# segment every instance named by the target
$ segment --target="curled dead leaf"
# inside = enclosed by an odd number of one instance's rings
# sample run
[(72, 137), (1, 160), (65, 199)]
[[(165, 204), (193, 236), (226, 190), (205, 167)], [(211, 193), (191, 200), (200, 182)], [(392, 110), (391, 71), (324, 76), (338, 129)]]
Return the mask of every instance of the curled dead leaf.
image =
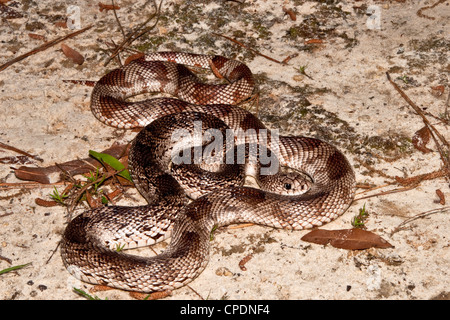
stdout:
[(76, 63), (79, 65), (83, 64), (84, 60), (84, 57), (77, 51), (64, 44), (61, 44), (61, 48), (64, 54), (75, 63)]
[(135, 54), (134, 54), (130, 56), (125, 60), (124, 65), (128, 65), (131, 62), (144, 56), (146, 55), (143, 53), (137, 53)]
[(428, 153), (432, 151), (432, 150), (426, 147), (430, 139), (431, 135), (429, 128), (425, 126), (419, 130), (414, 134), (412, 138), (412, 142), (415, 148), (424, 153)]
[(439, 202), (441, 205), (445, 205), (446, 201), (445, 203), (445, 197), (443, 193), (439, 188), (438, 190), (437, 188), (436, 193), (439, 198)]
[(292, 21), (296, 21), (296, 16), (295, 12), (292, 9), (284, 7), (282, 9), (285, 14), (289, 15), (289, 16)]
[(245, 265), (253, 256), (250, 254), (246, 256), (239, 262), (239, 266), (242, 271), (246, 271), (248, 269), (245, 266)]
[(389, 248), (393, 247), (390, 243), (374, 233), (370, 231), (364, 230), (357, 228), (350, 229), (332, 230), (317, 229), (310, 232), (301, 238), (301, 240), (323, 245), (330, 244), (334, 247), (343, 249), (354, 250), (358, 250), (367, 249), (372, 247), (379, 248)]

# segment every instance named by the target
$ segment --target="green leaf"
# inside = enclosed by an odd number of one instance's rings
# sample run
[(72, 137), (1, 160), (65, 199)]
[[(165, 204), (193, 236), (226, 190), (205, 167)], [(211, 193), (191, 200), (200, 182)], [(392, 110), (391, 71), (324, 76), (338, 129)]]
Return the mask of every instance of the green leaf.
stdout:
[(110, 155), (105, 153), (101, 153), (91, 150), (89, 150), (89, 154), (93, 157), (101, 162), (110, 166), (118, 172), (119, 170), (118, 175), (132, 182), (132, 179), (130, 173), (120, 161), (114, 157)]

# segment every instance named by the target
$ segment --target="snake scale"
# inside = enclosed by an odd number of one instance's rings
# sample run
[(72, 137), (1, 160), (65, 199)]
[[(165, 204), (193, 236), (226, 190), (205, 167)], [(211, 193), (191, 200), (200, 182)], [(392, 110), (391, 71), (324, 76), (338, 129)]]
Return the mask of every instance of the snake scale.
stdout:
[[(151, 53), (105, 75), (96, 84), (91, 95), (91, 108), (95, 116), (105, 124), (121, 128), (143, 127), (132, 142), (129, 154), (129, 167), (134, 183), (149, 204), (135, 207), (107, 206), (87, 211), (74, 218), (68, 225), (63, 235), (61, 253), (66, 268), (72, 275), (84, 281), (132, 291), (147, 292), (170, 290), (183, 286), (199, 275), (207, 264), (209, 258), (210, 236), (213, 229), (231, 224), (248, 222), (271, 227), (298, 230), (322, 225), (339, 217), (352, 202), (355, 190), (355, 176), (351, 166), (343, 154), (333, 146), (321, 140), (305, 137), (276, 136), (252, 114), (236, 105), (252, 95), (255, 85), (251, 70), (243, 63), (223, 57), (174, 52)], [(141, 257), (116, 250), (117, 247), (131, 248), (153, 244), (168, 238), (172, 240), (165, 251), (153, 257)], [(194, 156), (196, 151), (205, 154), (213, 141), (222, 147), (210, 152), (211, 156), (222, 156), (222, 164), (209, 164), (204, 157), (196, 163), (173, 163), (174, 155)], [(264, 144), (277, 165), (274, 171), (264, 175), (260, 174), (269, 165), (259, 163), (251, 154), (252, 146), (258, 148)], [(228, 83), (204, 84), (187, 66), (212, 69), (216, 75), (225, 79)], [(130, 101), (130, 97), (147, 92), (160, 92), (169, 94), (177, 98), (154, 98), (141, 101)], [(235, 145), (229, 145), (215, 136), (211, 139), (211, 128), (225, 136), (232, 132)], [(247, 176), (253, 177), (261, 188), (243, 185)], [(185, 132), (179, 141), (172, 139), (176, 132)], [(237, 161), (237, 154), (244, 155), (244, 161)], [(259, 139), (261, 133), (268, 135), (266, 140)], [(238, 152), (239, 146), (244, 146), (242, 154)], [(234, 160), (223, 163), (224, 158)]]

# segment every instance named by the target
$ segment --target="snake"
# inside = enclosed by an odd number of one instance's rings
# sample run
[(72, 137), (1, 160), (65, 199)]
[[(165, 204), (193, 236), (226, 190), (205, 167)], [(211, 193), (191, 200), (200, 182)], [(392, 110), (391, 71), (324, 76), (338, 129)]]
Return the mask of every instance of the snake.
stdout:
[[(317, 227), (334, 220), (343, 214), (353, 201), (355, 190), (355, 174), (347, 158), (334, 146), (322, 140), (304, 136), (283, 136), (268, 128), (254, 115), (240, 106), (255, 93), (255, 79), (250, 69), (242, 62), (221, 56), (178, 52), (156, 52), (148, 53), (126, 65), (111, 71), (97, 81), (91, 95), (91, 109), (96, 118), (107, 125), (125, 129), (140, 128), (129, 149), (128, 166), (134, 184), (148, 204), (136, 206), (110, 205), (88, 210), (78, 215), (69, 222), (62, 236), (61, 257), (68, 272), (82, 281), (125, 290), (147, 293), (177, 289), (194, 280), (208, 266), (212, 233), (218, 228), (232, 224), (249, 223), (275, 228), (295, 230)], [(170, 244), (159, 254), (149, 257), (131, 254), (127, 249), (151, 245), (170, 238)], [(197, 74), (204, 69), (211, 69), (220, 83), (210, 83)], [(152, 96), (139, 99), (144, 93)], [(248, 179), (253, 179), (254, 184), (248, 184)], [(262, 158), (264, 151), (266, 155), (264, 164)]]

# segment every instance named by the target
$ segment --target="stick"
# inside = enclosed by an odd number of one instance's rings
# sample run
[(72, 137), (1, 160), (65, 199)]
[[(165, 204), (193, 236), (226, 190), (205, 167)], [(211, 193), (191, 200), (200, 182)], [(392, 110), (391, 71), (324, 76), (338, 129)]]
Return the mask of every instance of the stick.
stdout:
[(24, 151), (19, 149), (12, 146), (10, 146), (4, 143), (0, 142), (0, 147), (5, 149), (13, 151), (26, 156), (34, 159), (38, 161), (43, 162), (43, 159), (39, 158), (38, 156), (32, 155)]
[(283, 64), (283, 62), (270, 57), (263, 54), (251, 48), (250, 48), (244, 44), (234, 39), (224, 35), (215, 33), (213, 32), (212, 34), (217, 36), (222, 37), (237, 44), (246, 49), (271, 61), (281, 64)]
[(399, 188), (391, 190), (385, 191), (372, 195), (365, 196), (358, 198), (356, 198), (352, 201), (358, 201), (360, 200), (378, 196), (384, 195), (401, 192), (407, 191), (415, 188), (416, 186), (415, 184), (414, 186)]
[[(160, 17), (159, 12), (160, 14), (160, 10), (163, 0), (161, 0), (159, 7), (158, 7), (156, 12), (133, 32), (128, 36), (119, 44), (111, 55), (106, 61), (104, 65), (105, 66), (107, 66), (113, 58), (115, 58), (120, 52), (122, 48), (128, 45), (129, 45), (138, 38), (144, 34), (148, 32), (155, 27), (158, 22)], [(152, 20), (156, 16), (157, 16), (157, 20), (156, 20), (155, 24), (145, 30), (133, 38), (133, 36), (143, 28), (148, 23)]]
[(422, 117), (422, 119), (425, 124), (430, 130), (431, 135), (434, 140), (439, 152), (442, 162), (443, 160), (444, 167), (447, 172), (447, 178), (450, 178), (450, 164), (448, 160), (448, 156), (444, 155), (446, 154), (442, 149), (435, 136), (436, 135), (439, 139), (445, 146), (448, 149), (450, 145), (447, 141), (433, 125), (431, 124), (422, 111), (416, 104), (409, 99), (409, 98), (391, 78), (388, 72), (386, 72), (387, 78), (393, 86), (408, 103), (414, 110), (418, 115)]
[(76, 36), (86, 31), (91, 28), (92, 28), (93, 25), (89, 25), (89, 26), (82, 29), (69, 34), (65, 36), (60, 37), (48, 42), (47, 42), (40, 46), (22, 55), (15, 58), (0, 66), (0, 72), (4, 70), (15, 63), (20, 61), (32, 55), (45, 50), (65, 40)]
[(435, 209), (420, 213), (408, 219), (407, 219), (398, 225), (391, 233), (391, 235), (396, 232), (400, 231), (401, 227), (415, 220), (426, 217), (427, 216), (438, 213), (442, 213), (446, 212), (450, 210), (450, 206), (446, 206), (448, 207), (444, 207)]

